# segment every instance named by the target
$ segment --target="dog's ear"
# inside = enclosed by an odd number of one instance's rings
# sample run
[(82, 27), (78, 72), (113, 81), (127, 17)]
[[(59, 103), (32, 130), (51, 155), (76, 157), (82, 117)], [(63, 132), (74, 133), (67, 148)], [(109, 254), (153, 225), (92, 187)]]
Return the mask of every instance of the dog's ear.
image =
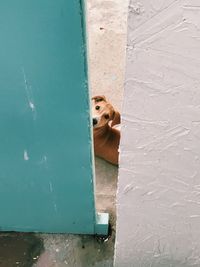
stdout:
[(121, 117), (119, 112), (118, 111), (114, 111), (113, 115), (112, 124), (111, 122), (111, 127), (113, 127), (115, 125), (120, 124), (121, 120)]
[(92, 97), (92, 100), (96, 101), (95, 102), (95, 103), (103, 101), (106, 101), (106, 99), (104, 95), (100, 95), (102, 96), (96, 96)]

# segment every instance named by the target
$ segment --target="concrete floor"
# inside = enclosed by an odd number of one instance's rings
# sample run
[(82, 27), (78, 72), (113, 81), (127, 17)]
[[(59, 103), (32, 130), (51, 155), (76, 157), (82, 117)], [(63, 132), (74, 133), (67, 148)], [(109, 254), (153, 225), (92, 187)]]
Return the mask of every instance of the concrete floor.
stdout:
[[(115, 235), (115, 222), (116, 218), (115, 207), (115, 198), (117, 183), (117, 176), (118, 172), (117, 168), (102, 160), (97, 158), (95, 163), (96, 175), (96, 202), (97, 210), (109, 212), (112, 231), (108, 239), (104, 239), (91, 236), (46, 234), (38, 234), (4, 233), (0, 233), (0, 267), (12, 267), (16, 266), (23, 267), (63, 267), (67, 266), (72, 267), (109, 267), (113, 266), (113, 259)], [(92, 95), (102, 94), (106, 96), (119, 111), (121, 109), (123, 81), (126, 35), (126, 24), (128, 0), (112, 0), (108, 1), (98, 0), (87, 0), (88, 10), (89, 42), (90, 83)]]

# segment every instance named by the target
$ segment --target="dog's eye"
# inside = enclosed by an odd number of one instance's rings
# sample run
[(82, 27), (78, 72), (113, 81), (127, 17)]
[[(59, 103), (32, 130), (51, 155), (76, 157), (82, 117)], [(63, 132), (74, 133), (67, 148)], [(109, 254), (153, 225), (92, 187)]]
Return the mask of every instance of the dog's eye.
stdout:
[(100, 109), (100, 106), (96, 106), (95, 109), (98, 110)]
[(109, 115), (107, 113), (104, 117), (105, 119), (109, 119)]

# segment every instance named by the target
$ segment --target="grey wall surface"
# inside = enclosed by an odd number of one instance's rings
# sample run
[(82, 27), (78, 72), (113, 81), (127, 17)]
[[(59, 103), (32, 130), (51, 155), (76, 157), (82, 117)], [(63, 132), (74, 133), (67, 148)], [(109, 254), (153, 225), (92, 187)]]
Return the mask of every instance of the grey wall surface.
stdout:
[(115, 267), (179, 267), (200, 266), (200, 0), (181, 1), (163, 0), (141, 0), (130, 2), (128, 24), (128, 40), (124, 99), (122, 115), (123, 119), (122, 126), (121, 154), (117, 200), (117, 237), (115, 251)]

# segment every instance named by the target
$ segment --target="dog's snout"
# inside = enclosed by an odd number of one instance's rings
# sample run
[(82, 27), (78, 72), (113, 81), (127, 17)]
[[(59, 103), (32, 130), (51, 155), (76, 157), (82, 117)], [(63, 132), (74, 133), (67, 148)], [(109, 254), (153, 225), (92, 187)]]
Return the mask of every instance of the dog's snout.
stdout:
[(98, 122), (96, 118), (93, 118), (93, 125), (94, 127), (97, 123)]

